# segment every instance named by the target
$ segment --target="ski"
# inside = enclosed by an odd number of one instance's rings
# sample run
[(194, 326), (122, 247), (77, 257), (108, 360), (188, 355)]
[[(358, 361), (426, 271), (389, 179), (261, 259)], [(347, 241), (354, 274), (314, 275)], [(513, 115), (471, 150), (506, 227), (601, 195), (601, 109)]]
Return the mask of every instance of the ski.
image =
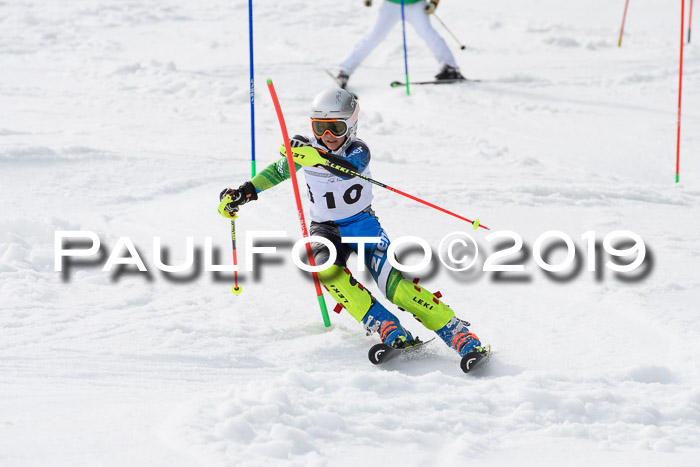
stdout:
[[(481, 82), (481, 80), (475, 79), (468, 79), (447, 79), (439, 80), (421, 81), (409, 82), (409, 85), (427, 85), (450, 84), (462, 82), (469, 83), (474, 83)], [(391, 83), (391, 87), (403, 87), (407, 83), (399, 81), (395, 81)]]
[(395, 348), (383, 343), (376, 344), (370, 348), (368, 355), (370, 362), (376, 365), (384, 363), (393, 359), (403, 352), (416, 350), (435, 339), (433, 338), (426, 341), (421, 341), (416, 337), (413, 344), (400, 348)]
[(482, 348), (478, 348), (468, 353), (461, 358), (460, 366), (463, 372), (469, 373), (482, 366), (489, 360), (491, 352), (490, 344)]

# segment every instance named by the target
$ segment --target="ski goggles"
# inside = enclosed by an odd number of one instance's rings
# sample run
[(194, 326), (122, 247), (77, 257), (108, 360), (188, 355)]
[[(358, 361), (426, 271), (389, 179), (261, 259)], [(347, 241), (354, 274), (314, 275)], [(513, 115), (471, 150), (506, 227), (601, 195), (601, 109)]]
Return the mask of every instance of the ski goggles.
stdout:
[(318, 138), (321, 138), (327, 131), (336, 138), (340, 138), (346, 135), (348, 131), (348, 127), (345, 121), (336, 119), (311, 119), (311, 124), (314, 135)]

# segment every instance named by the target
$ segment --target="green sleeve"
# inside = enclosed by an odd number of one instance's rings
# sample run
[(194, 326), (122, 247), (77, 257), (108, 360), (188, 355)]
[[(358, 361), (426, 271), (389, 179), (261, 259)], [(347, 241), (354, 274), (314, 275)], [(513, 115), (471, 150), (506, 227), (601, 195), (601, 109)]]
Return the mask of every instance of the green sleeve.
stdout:
[[(263, 191), (272, 187), (290, 178), (290, 172), (286, 157), (282, 157), (276, 162), (269, 165), (252, 178), (251, 182), (258, 191)], [(298, 171), (301, 166), (295, 163), (295, 171)]]

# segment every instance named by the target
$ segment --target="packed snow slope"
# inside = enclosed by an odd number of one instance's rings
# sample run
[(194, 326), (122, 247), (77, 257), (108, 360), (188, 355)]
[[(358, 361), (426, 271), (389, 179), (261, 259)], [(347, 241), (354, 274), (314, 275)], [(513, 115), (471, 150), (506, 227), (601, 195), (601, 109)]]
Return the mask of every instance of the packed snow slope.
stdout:
[[(630, 4), (622, 47), (616, 47), (624, 0), (443, 1), (436, 12), (467, 47), (463, 52), (437, 22), (466, 76), (483, 80), (475, 84), (391, 89), (389, 83), (404, 76), (401, 29), (397, 26), (349, 80), (361, 103), (359, 134), (371, 146), (375, 179), (490, 226), (489, 232), (377, 187), (373, 206), (390, 237), (420, 236), (435, 250), (449, 232), (469, 232), (481, 246), (476, 266), (465, 272), (451, 272), (435, 258), (425, 270), (409, 274), (445, 300), (495, 352), (491, 362), (479, 375), (463, 375), (455, 353), (436, 339), (413, 357), (375, 368), (367, 361), (367, 349), (376, 342), (347, 313), (331, 314), (332, 327), (324, 328), (311, 279), (291, 262), (291, 246), (301, 235), (290, 182), (276, 187), (242, 209), (237, 223), (239, 259), (248, 267), (246, 241), (252, 231), (286, 231), (286, 237), (257, 242), (277, 249), (240, 274), (242, 295), (231, 295), (232, 273), (205, 272), (206, 237), (212, 238), (216, 264), (231, 264), (229, 224), (216, 213), (219, 190), (249, 180), (251, 155), (247, 1), (79, 0), (56, 2), (3, 0), (0, 9), (0, 466), (148, 465), (185, 466), (491, 465), (496, 466), (589, 465), (694, 466), (700, 458), (700, 269), (700, 113), (700, 51), (694, 42), (685, 47), (680, 183), (675, 184), (680, 2), (636, 0)], [(309, 132), (307, 112), (314, 94), (333, 85), (326, 74), (368, 29), (378, 11), (359, 2), (262, 0), (254, 3), (256, 150), (258, 170), (277, 159), (281, 134), (264, 79), (273, 79), (291, 134)], [(615, 273), (603, 244), (610, 232), (633, 231), (646, 246), (646, 258), (634, 272)], [(92, 231), (102, 240), (100, 253), (54, 270), (56, 231)], [(411, 28), (407, 30), (410, 79), (430, 79), (440, 68)], [(512, 245), (513, 239), (486, 237), (504, 231), (523, 238), (523, 248), (494, 262), (524, 265), (524, 272), (483, 272), (487, 257)], [(182, 264), (187, 258), (187, 237), (193, 237), (196, 264), (182, 273), (161, 273), (154, 260), (154, 237), (160, 238), (165, 263)], [(129, 258), (119, 238), (129, 237), (149, 271), (140, 273), (134, 265), (101, 270), (109, 256)], [(535, 260), (537, 252), (554, 266), (566, 259), (565, 243), (546, 232), (559, 231), (576, 245), (573, 264), (548, 275)], [(426, 340), (432, 333), (392, 306), (410, 330)], [(409, 247), (398, 251), (405, 264), (418, 264), (421, 253)], [(372, 291), (377, 289), (353, 261), (350, 266)], [(617, 261), (629, 264), (637, 253)]]

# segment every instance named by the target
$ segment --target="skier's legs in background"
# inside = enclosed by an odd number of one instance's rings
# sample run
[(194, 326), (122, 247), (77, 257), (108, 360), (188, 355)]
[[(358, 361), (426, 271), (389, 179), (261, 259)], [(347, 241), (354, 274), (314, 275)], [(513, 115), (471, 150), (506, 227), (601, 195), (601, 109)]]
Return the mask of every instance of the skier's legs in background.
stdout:
[(458, 68), (456, 61), (445, 41), (433, 27), (430, 21), (429, 15), (425, 13), (422, 2), (416, 3), (405, 6), (405, 14), (406, 20), (412, 25), (416, 32), (425, 42), (429, 49), (441, 66), (446, 65), (453, 68)]
[(400, 12), (400, 5), (389, 2), (382, 2), (379, 11), (378, 16), (370, 32), (366, 35), (358, 42), (354, 46), (348, 55), (342, 60), (338, 66), (339, 70), (347, 75), (351, 75), (355, 70), (385, 37), (401, 17)]
[[(363, 324), (369, 333), (375, 332), (379, 333), (382, 342), (395, 346), (399, 346), (404, 342), (412, 340), (411, 334), (402, 327), (397, 317), (392, 314), (359, 283), (354, 278), (345, 265), (352, 250), (347, 244), (342, 244), (339, 228), (332, 222), (319, 223), (311, 222), (310, 235), (327, 238), (335, 247), (337, 254), (336, 262), (327, 269), (318, 273), (319, 279), (334, 299), (348, 311), (357, 321)], [(312, 249), (316, 264), (323, 264), (327, 262), (330, 256), (329, 248), (319, 243), (312, 243)]]

